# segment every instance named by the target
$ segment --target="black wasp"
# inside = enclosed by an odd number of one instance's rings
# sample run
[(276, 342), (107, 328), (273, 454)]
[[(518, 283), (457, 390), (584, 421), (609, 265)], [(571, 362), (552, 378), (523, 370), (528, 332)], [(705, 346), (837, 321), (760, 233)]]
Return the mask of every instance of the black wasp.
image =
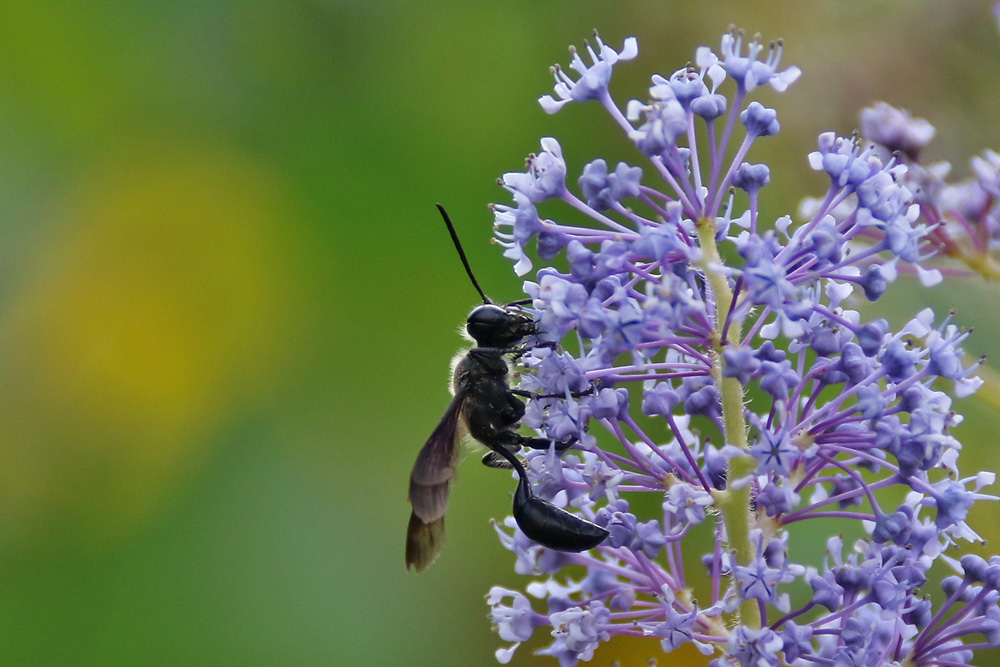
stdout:
[(523, 465), (516, 456), (521, 447), (548, 449), (553, 443), (559, 452), (574, 444), (575, 440), (558, 441), (520, 435), (516, 430), (525, 411), (525, 404), (518, 398), (543, 397), (509, 387), (506, 357), (517, 359), (533, 348), (522, 340), (538, 332), (532, 317), (521, 309), (527, 300), (498, 306), (487, 298), (474, 277), (451, 221), (442, 207), (437, 205), (469, 277), (483, 300), (467, 317), (466, 332), (477, 344), (458, 358), (453, 368), (452, 388), (454, 396), (444, 415), (419, 453), (410, 476), (409, 497), (412, 510), (407, 532), (406, 565), (418, 572), (431, 565), (440, 553), (444, 538), (444, 518), (450, 487), (457, 464), (460, 440), (467, 434), (490, 450), (483, 458), (483, 463), (490, 467), (514, 469), (519, 479), (513, 498), (513, 514), (522, 532), (540, 545), (559, 551), (579, 552), (598, 546), (608, 535), (608, 531), (537, 497), (532, 491)]

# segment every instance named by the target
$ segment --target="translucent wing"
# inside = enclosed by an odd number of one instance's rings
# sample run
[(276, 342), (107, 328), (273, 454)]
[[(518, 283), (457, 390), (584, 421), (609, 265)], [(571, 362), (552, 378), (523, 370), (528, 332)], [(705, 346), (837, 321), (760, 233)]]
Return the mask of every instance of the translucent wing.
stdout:
[(460, 438), (465, 431), (462, 418), (464, 395), (460, 392), (454, 398), (437, 426), (419, 452), (410, 476), (409, 499), (413, 509), (407, 531), (406, 558), (407, 568), (420, 572), (434, 562), (442, 549), (444, 537), (444, 518), (451, 484), (457, 465)]

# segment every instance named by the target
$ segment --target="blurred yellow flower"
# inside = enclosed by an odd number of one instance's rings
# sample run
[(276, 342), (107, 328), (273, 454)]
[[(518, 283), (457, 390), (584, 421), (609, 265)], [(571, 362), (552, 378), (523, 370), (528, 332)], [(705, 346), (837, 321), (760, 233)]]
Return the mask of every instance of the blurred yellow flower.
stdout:
[(71, 538), (105, 540), (148, 515), (184, 474), (202, 462), (213, 433), (268, 381), (284, 281), (273, 241), (288, 212), (279, 184), (259, 166), (230, 155), (149, 145), (144, 150), (114, 159), (57, 206), (49, 235), (27, 260), (23, 280), (0, 310), (0, 503), (0, 530), (15, 540), (40, 538), (49, 530), (67, 531)]

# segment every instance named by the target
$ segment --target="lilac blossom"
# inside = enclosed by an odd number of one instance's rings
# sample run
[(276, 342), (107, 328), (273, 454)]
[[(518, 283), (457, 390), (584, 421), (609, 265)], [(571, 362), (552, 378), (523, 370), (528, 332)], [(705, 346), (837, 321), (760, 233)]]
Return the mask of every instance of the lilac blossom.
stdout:
[[(990, 149), (968, 160), (971, 176), (961, 181), (948, 180), (953, 168), (949, 162), (922, 163), (920, 157), (923, 150), (934, 138), (936, 130), (928, 120), (912, 116), (908, 110), (894, 107), (886, 102), (879, 102), (860, 112), (859, 123), (867, 154), (877, 156), (882, 162), (895, 161), (906, 167), (897, 175), (895, 187), (905, 188), (928, 228), (923, 243), (934, 250), (934, 258), (924, 257), (921, 262), (899, 269), (915, 273), (925, 285), (941, 281), (942, 273), (954, 276), (977, 274), (989, 280), (1000, 280), (1000, 260), (997, 255), (1000, 248), (1000, 154)], [(802, 213), (811, 214), (822, 203), (817, 197), (803, 200)], [(884, 207), (891, 207), (893, 194), (887, 191), (882, 193)], [(835, 210), (832, 216), (840, 221), (849, 210)], [(857, 240), (862, 243), (873, 239), (869, 234), (859, 234)]]
[[(554, 113), (572, 102), (598, 101), (633, 147), (635, 164), (597, 159), (578, 166), (578, 152), (547, 136), (522, 172), (507, 173), (501, 181), (514, 203), (494, 205), (494, 234), (520, 275), (529, 275), (533, 253), (544, 263), (524, 285), (544, 344), (519, 357), (520, 389), (531, 393), (523, 423), (545, 438), (576, 441), (570, 451), (528, 451), (527, 471), (538, 496), (608, 529), (608, 539), (584, 554), (549, 551), (526, 538), (510, 517), (496, 527), (500, 542), (516, 556), (515, 571), (533, 578), (523, 592), (494, 587), (487, 599), (492, 622), (505, 645), (496, 654), (504, 664), (522, 642), (548, 634), (552, 641), (537, 653), (554, 657), (565, 667), (590, 659), (599, 645), (618, 635), (649, 637), (664, 654), (690, 643), (713, 667), (787, 665), (956, 665), (1000, 644), (1000, 557), (961, 556), (962, 545), (983, 540), (966, 521), (973, 503), (991, 500), (992, 473), (960, 476), (952, 396), (966, 397), (982, 384), (961, 347), (969, 332), (926, 308), (896, 330), (886, 320), (862, 318), (857, 305), (878, 300), (908, 271), (932, 286), (941, 276), (931, 265), (947, 253), (943, 209), (997, 225), (1000, 157), (988, 152), (975, 163), (978, 193), (940, 188), (932, 198), (912, 173), (912, 161), (934, 134), (930, 124), (881, 104), (863, 113), (863, 130), (877, 145), (825, 131), (802, 162), (826, 176), (827, 188), (794, 218), (761, 219), (757, 204), (771, 178), (768, 167), (746, 161), (755, 144), (780, 133), (779, 112), (748, 98), (763, 85), (782, 93), (801, 75), (797, 67), (781, 68), (783, 46), (729, 31), (717, 52), (701, 46), (692, 65), (651, 80), (647, 99), (618, 104), (608, 91), (614, 67), (639, 55), (634, 37), (616, 51), (598, 38), (584, 58), (572, 50), (571, 76), (556, 66), (554, 94), (539, 98), (544, 111)], [(829, 536), (824, 553), (789, 555), (789, 546), (803, 530)], [(944, 602), (934, 609), (924, 591), (940, 579)], [(641, 494), (653, 494), (658, 503), (634, 502)], [(574, 222), (540, 217), (561, 212)], [(707, 589), (691, 588), (707, 575)]]

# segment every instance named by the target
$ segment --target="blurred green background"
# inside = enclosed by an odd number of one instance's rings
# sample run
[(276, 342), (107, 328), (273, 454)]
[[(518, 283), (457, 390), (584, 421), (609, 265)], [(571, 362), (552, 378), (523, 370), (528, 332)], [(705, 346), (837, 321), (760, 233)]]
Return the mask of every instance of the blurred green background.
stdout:
[[(535, 103), (551, 86), (548, 68), (596, 29), (616, 49), (628, 34), (639, 37), (640, 59), (615, 71), (617, 100), (644, 96), (650, 73), (668, 74), (690, 60), (698, 44), (715, 46), (729, 23), (786, 40), (785, 63), (801, 66), (804, 76), (786, 95), (761, 97), (778, 108), (783, 132), (754, 148), (773, 170), (763, 206), (771, 217), (796, 211), (800, 196), (822, 192), (823, 181), (805, 168), (818, 131), (851, 132), (859, 108), (881, 98), (928, 118), (939, 128), (928, 157), (950, 160), (964, 176), (969, 155), (997, 145), (1000, 39), (987, 2), (597, 2), (214, 1), (47, 3), (7, 0), (0, 5), (0, 665), (490, 665), (500, 641), (489, 629), (483, 597), (492, 584), (522, 585), (487, 522), (507, 511), (511, 480), (468, 462), (451, 497), (448, 547), (435, 567), (418, 577), (403, 571), (407, 476), (414, 456), (447, 405), (447, 363), (460, 342), (456, 329), (476, 300), (432, 205), (442, 201), (455, 219), (481, 283), (498, 301), (517, 298), (520, 285), (490, 239), (488, 202), (508, 200), (494, 179), (518, 168), (543, 135), (559, 137), (573, 173), (592, 158), (634, 159), (625, 139), (595, 106), (571, 106), (550, 118)], [(967, 348), (976, 355), (998, 349), (1000, 287), (968, 281), (927, 292), (907, 284), (893, 287), (890, 317), (900, 323), (924, 303), (959, 309), (958, 322), (978, 327)], [(966, 471), (1000, 466), (994, 438), (1000, 419), (973, 399), (962, 402)], [(602, 650), (592, 664), (642, 664), (658, 647), (649, 641)], [(1000, 536), (1000, 511), (990, 506), (973, 514), (986, 536)], [(521, 649), (514, 664), (553, 664)]]

